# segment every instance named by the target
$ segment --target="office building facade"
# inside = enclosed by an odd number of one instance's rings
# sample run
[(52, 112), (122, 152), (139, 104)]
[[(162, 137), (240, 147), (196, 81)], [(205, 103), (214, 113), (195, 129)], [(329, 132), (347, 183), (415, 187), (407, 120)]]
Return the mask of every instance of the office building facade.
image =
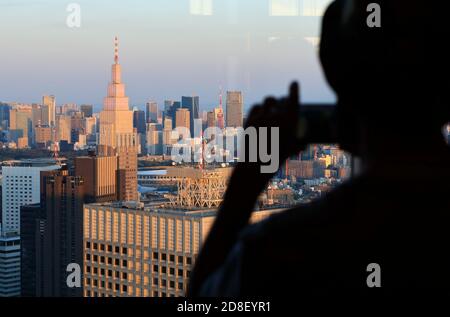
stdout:
[(243, 97), (242, 92), (236, 91), (227, 91), (226, 110), (226, 126), (235, 128), (243, 126)]

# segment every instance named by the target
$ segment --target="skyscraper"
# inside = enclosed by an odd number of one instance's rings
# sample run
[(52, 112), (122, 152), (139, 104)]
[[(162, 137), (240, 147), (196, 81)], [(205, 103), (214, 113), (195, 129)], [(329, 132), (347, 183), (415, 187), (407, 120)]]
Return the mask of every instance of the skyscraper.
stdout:
[(74, 161), (75, 169), (75, 176), (82, 176), (84, 183), (85, 201), (91, 203), (113, 201), (117, 199), (117, 186), (116, 182), (117, 160), (116, 156), (97, 156), (91, 151), (88, 156), (76, 157)]
[(41, 125), (55, 126), (56, 107), (56, 103), (55, 96), (51, 95), (47, 96), (48, 95), (44, 96), (43, 95), (42, 110), (42, 116)]
[(68, 288), (66, 280), (68, 274), (66, 270), (70, 263), (82, 264), (82, 221), (84, 189), (84, 183), (81, 177), (69, 176), (67, 167), (63, 166), (61, 170), (47, 171), (41, 173), (41, 203), (23, 207), (22, 211), (24, 216), (21, 220), (21, 227), (24, 231), (22, 235), (22, 287), (23, 295), (30, 296), (61, 297), (82, 296), (82, 288)]
[(209, 128), (218, 126), (217, 125), (215, 113), (214, 111), (209, 111), (207, 114), (207, 127)]
[[(137, 110), (133, 112), (133, 124), (134, 128), (136, 128), (138, 133), (141, 134), (145, 134), (146, 132), (146, 115), (144, 111), (140, 110)], [(156, 123), (156, 122), (157, 121), (153, 122)]]
[(38, 147), (42, 148), (46, 148), (50, 143), (52, 140), (52, 128), (48, 126), (36, 126), (35, 129), (35, 143)]
[(20, 237), (17, 235), (0, 235), (0, 297), (11, 297), (20, 296), (21, 277), (20, 272)]
[(172, 124), (173, 126), (172, 119), (168, 118), (165, 118), (163, 128), (163, 141), (162, 139), (163, 147), (163, 154), (167, 154), (167, 146), (174, 143), (174, 140), (172, 140), (172, 133), (173, 129)]
[(18, 162), (12, 166), (4, 166), (2, 169), (3, 178), (2, 179), (2, 233), (13, 232), (20, 233), (20, 208), (21, 206), (40, 202), (40, 172), (45, 171), (58, 169), (60, 167), (45, 160), (26, 160)]
[(17, 142), (19, 137), (27, 138), (31, 141), (32, 133), (32, 107), (25, 105), (15, 105), (10, 111), (9, 121), (10, 123), (10, 131), (16, 131), (16, 133), (13, 133), (14, 137), (13, 136), (13, 141)]
[(165, 102), (164, 119), (167, 118), (173, 119), (172, 120), (172, 122), (175, 123), (176, 121), (176, 111), (181, 108), (181, 102), (177, 101), (167, 100)]
[(140, 110), (136, 110), (134, 111), (133, 112), (133, 126), (137, 131), (139, 139), (140, 151), (138, 152), (143, 154), (147, 153), (146, 148), (146, 114), (144, 111)]
[(118, 41), (116, 36), (115, 43), (115, 54), (114, 63), (112, 66), (112, 77), (111, 82), (108, 87), (108, 93), (104, 100), (104, 107), (100, 114), (99, 149), (100, 156), (105, 156), (116, 155), (118, 159), (117, 179), (118, 189), (118, 200), (129, 201), (137, 200), (137, 157), (139, 144), (138, 140), (138, 136), (133, 126), (133, 112), (129, 108), (129, 99), (125, 95), (125, 87), (121, 80), (121, 65), (119, 64), (118, 45)]
[(43, 294), (43, 280), (35, 275), (38, 267), (42, 267), (42, 263), (43, 259), (37, 258), (36, 255), (40, 253), (43, 248), (44, 221), (45, 217), (42, 209), (40, 203), (26, 205), (21, 207), (21, 218), (20, 222), (21, 230), (20, 238), (21, 256), (20, 262), (21, 280), (21, 297), (35, 297), (39, 294)]
[(163, 151), (163, 137), (162, 126), (161, 124), (153, 123), (148, 123), (147, 126), (147, 133), (146, 137), (147, 149), (147, 153), (151, 155), (161, 155)]
[[(176, 111), (176, 123), (175, 127), (178, 128), (186, 128), (189, 132), (190, 130), (190, 112), (189, 110), (185, 108), (181, 108)], [(187, 137), (187, 135), (183, 136), (186, 137)]]
[(74, 263), (78, 264), (82, 263), (82, 258), (83, 224), (82, 220), (84, 191), (82, 178), (68, 175), (68, 171), (64, 166), (61, 170), (44, 172), (41, 173), (42, 194), (41, 205), (45, 214), (45, 223), (43, 247), (42, 253), (35, 255), (43, 260), (43, 273), (37, 270), (37, 274), (43, 274), (44, 293), (37, 295), (50, 296), (82, 296), (82, 288), (69, 288), (66, 281), (67, 277), (67, 273), (66, 269), (69, 264)]
[(146, 104), (146, 122), (149, 123), (157, 123), (158, 117), (158, 106), (156, 102), (155, 101), (151, 101)]
[(188, 97), (183, 95), (182, 100), (182, 108), (185, 108), (189, 110), (190, 114), (190, 131), (192, 138), (194, 135), (194, 120), (200, 118), (199, 109), (199, 97), (197, 96)]
[(85, 118), (92, 117), (93, 113), (93, 106), (91, 105), (81, 105), (80, 107), (80, 111), (83, 113)]
[(0, 103), (0, 130), (5, 129), (7, 129), (9, 126), (9, 119), (10, 119), (9, 115), (10, 107), (9, 105), (4, 103)]
[(226, 123), (227, 127), (235, 127), (235, 128), (243, 126), (243, 97), (242, 92), (234, 91), (227, 91), (226, 114)]

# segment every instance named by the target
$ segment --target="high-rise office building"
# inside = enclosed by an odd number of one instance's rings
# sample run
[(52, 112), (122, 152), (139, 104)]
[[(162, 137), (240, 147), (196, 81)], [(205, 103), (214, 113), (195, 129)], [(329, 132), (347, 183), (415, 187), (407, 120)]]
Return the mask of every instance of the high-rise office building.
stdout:
[(37, 257), (37, 254), (41, 254), (43, 249), (43, 237), (45, 225), (45, 218), (43, 209), (41, 207), (40, 202), (35, 204), (26, 205), (21, 207), (21, 218), (20, 222), (21, 230), (20, 238), (21, 252), (20, 266), (21, 270), (21, 297), (35, 297), (39, 294), (43, 294), (43, 282), (44, 282), (40, 276), (36, 276), (36, 272), (38, 267), (42, 269), (43, 259)]
[(83, 190), (83, 181), (81, 177), (68, 176), (68, 169), (63, 169), (56, 171), (41, 172), (42, 182), (43, 196), (41, 200), (41, 208), (43, 208), (45, 213), (45, 217), (43, 249), (41, 254), (37, 253), (35, 257), (43, 259), (42, 272), (38, 269), (36, 273), (42, 277), (44, 283), (43, 294), (36, 295), (61, 297), (78, 296), (82, 296), (82, 288), (69, 288), (67, 284), (67, 266), (72, 263), (78, 264), (82, 263), (82, 239), (83, 225), (82, 220), (84, 191)]
[(97, 122), (96, 117), (90, 116), (92, 117), (85, 117), (83, 121), (83, 128), (86, 134), (89, 135), (94, 135), (96, 132), (96, 126)]
[(72, 103), (68, 103), (61, 106), (61, 114), (73, 115), (71, 114), (74, 112), (79, 112), (79, 109), (77, 105)]
[(69, 176), (67, 167), (63, 166), (61, 170), (47, 171), (41, 173), (41, 203), (22, 207), (23, 216), (21, 220), (22, 236), (22, 285), (23, 295), (30, 296), (61, 297), (82, 296), (82, 288), (78, 287), (70, 288), (67, 284), (67, 268), (69, 264), (82, 264), (82, 215), (83, 211), (84, 183), (81, 177)]
[(53, 132), (51, 127), (47, 126), (36, 126), (35, 129), (35, 143), (40, 146), (44, 148), (52, 141)]
[(146, 104), (146, 122), (149, 123), (157, 123), (158, 119), (158, 107), (157, 102), (153, 101), (151, 101)]
[(139, 110), (135, 110), (134, 112), (133, 110), (133, 126), (137, 131), (139, 139), (140, 151), (139, 153), (146, 153), (146, 113), (143, 111)]
[(175, 123), (176, 123), (175, 127), (178, 128), (186, 128), (189, 132), (190, 130), (190, 112), (188, 109), (184, 108), (181, 108), (176, 111), (176, 118)]
[(141, 134), (145, 134), (146, 132), (146, 115), (144, 111), (140, 110), (137, 110), (133, 112), (133, 124), (134, 128), (136, 128), (138, 133)]
[(210, 111), (208, 112), (207, 113), (207, 127), (209, 128), (218, 126), (217, 125), (215, 113), (214, 111)]
[(20, 237), (17, 235), (0, 235), (0, 297), (15, 297), (20, 296), (21, 292), (20, 254)]
[(45, 171), (59, 169), (59, 167), (49, 160), (39, 159), (34, 160), (26, 160), (20, 161), (11, 166), (3, 166), (2, 171), (2, 232), (5, 233), (13, 232), (20, 233), (20, 210), (21, 206), (40, 202), (40, 175), (41, 171)]
[(170, 110), (173, 105), (175, 101), (173, 100), (165, 100), (164, 103), (164, 112), (166, 112)]
[(117, 167), (117, 158), (114, 156), (98, 156), (94, 153), (90, 151), (89, 156), (78, 157), (74, 159), (75, 171), (75, 176), (79, 176), (83, 178), (84, 182), (85, 201), (90, 203), (99, 202), (105, 202), (117, 200), (117, 181), (116, 177)]
[(226, 111), (226, 126), (235, 128), (243, 126), (243, 97), (242, 92), (234, 91), (227, 92)]
[(194, 136), (194, 120), (196, 119), (200, 119), (199, 104), (199, 97), (197, 96), (188, 97), (183, 95), (182, 100), (182, 108), (186, 108), (189, 110), (190, 114), (190, 130), (191, 136)]
[[(169, 145), (175, 142), (172, 139), (172, 130), (173, 132), (172, 120), (169, 118), (165, 118), (163, 128), (163, 148), (165, 145)], [(165, 154), (165, 152), (164, 148), (163, 151)]]
[(163, 151), (163, 134), (162, 127), (160, 124), (154, 123), (148, 123), (147, 126), (146, 145), (147, 143), (147, 153), (151, 155), (161, 155)]
[[(36, 126), (40, 126), (42, 121), (42, 106), (38, 104), (33, 104), (32, 107), (32, 123), (33, 131)], [(36, 142), (35, 141), (33, 137), (32, 143)]]
[(4, 130), (8, 129), (9, 125), (10, 115), (10, 108), (11, 108), (8, 104), (4, 103), (0, 103), (0, 130)]
[(93, 106), (91, 105), (85, 105), (85, 104), (80, 106), (80, 111), (84, 114), (84, 118), (88, 118), (93, 116)]
[(68, 143), (72, 143), (71, 140), (71, 125), (72, 121), (70, 116), (69, 115), (65, 115), (61, 114), (63, 115), (57, 115), (56, 118), (56, 138), (58, 142), (61, 141), (67, 141)]
[(177, 101), (167, 100), (166, 102), (165, 100), (165, 105), (164, 118), (162, 119), (168, 118), (172, 119), (172, 122), (175, 123), (176, 121), (176, 111), (181, 108), (181, 102)]
[(118, 45), (118, 41), (116, 37), (114, 63), (112, 66), (112, 77), (111, 82), (108, 87), (108, 94), (104, 101), (104, 107), (100, 114), (99, 149), (100, 156), (108, 156), (117, 155), (118, 161), (117, 177), (118, 177), (117, 187), (119, 200), (128, 201), (137, 200), (137, 157), (139, 145), (138, 135), (133, 127), (133, 112), (129, 108), (129, 101), (125, 94), (125, 86), (121, 80), (121, 65), (119, 64)]
[(18, 141), (17, 139), (21, 137), (27, 138), (31, 141), (33, 132), (32, 116), (32, 107), (27, 105), (16, 105), (11, 108), (9, 117), (9, 121), (10, 125), (9, 127), (10, 131), (15, 131), (18, 133), (12, 133), (14, 142)]
[(83, 131), (84, 127), (84, 116), (83, 112), (79, 111), (73, 111), (70, 113), (71, 123), (71, 129), (80, 132), (85, 132)]
[[(124, 208), (119, 204), (89, 204), (84, 206), (84, 296), (89, 297), (111, 296), (118, 297), (134, 296), (139, 297), (162, 297), (185, 296), (189, 277), (200, 249), (214, 221), (215, 211), (208, 210), (186, 211), (180, 211), (165, 209), (156, 211), (149, 208)], [(251, 221), (258, 221), (277, 211), (258, 211), (253, 213)]]
[(54, 126), (56, 121), (56, 103), (55, 96), (51, 95), (47, 96), (43, 96), (42, 107), (42, 116), (41, 125), (43, 125)]

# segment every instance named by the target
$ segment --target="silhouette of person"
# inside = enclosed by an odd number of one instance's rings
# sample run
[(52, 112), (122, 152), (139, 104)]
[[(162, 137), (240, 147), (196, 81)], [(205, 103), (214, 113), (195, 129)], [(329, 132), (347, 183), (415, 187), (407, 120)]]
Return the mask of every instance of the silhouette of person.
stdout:
[[(258, 163), (238, 163), (229, 182), (228, 188), (212, 229), (198, 257), (189, 285), (188, 296), (294, 295), (299, 293), (320, 294), (382, 292), (387, 294), (425, 289), (440, 290), (448, 288), (450, 276), (447, 272), (450, 265), (449, 241), (450, 211), (450, 151), (442, 136), (442, 126), (450, 121), (449, 90), (449, 49), (445, 43), (450, 34), (446, 15), (450, 13), (448, 4), (408, 0), (377, 1), (381, 8), (381, 27), (369, 28), (367, 22), (369, 1), (333, 1), (323, 17), (320, 58), (327, 80), (337, 94), (337, 121), (340, 147), (360, 158), (362, 163), (359, 175), (344, 183), (315, 202), (278, 213), (256, 224), (249, 225), (249, 220), (258, 197), (273, 175), (261, 174)], [(254, 107), (245, 126), (280, 126), (280, 155), (283, 160), (305, 147), (294, 138), (300, 109), (298, 84), (293, 83), (287, 99), (267, 98), (262, 105)], [(378, 267), (376, 277), (372, 275), (371, 263)]]

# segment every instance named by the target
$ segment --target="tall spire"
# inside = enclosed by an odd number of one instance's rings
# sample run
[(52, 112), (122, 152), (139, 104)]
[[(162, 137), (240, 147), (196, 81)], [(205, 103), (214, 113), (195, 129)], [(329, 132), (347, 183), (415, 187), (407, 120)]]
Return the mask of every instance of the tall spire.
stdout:
[(119, 57), (119, 53), (118, 51), (119, 43), (117, 35), (115, 38), (115, 47), (114, 58), (115, 64), (118, 64)]

